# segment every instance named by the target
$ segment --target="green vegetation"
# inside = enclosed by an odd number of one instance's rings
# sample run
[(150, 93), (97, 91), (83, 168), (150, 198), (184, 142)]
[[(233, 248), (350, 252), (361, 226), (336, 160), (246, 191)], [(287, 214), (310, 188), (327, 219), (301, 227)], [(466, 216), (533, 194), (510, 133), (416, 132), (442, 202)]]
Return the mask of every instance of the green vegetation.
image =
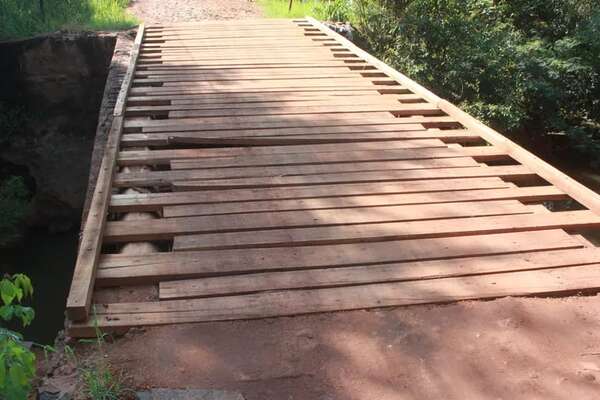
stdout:
[(265, 17), (272, 18), (300, 18), (309, 15), (314, 15), (313, 10), (318, 1), (316, 0), (301, 1), (297, 0), (293, 1), (291, 11), (289, 8), (289, 0), (258, 0), (257, 2), (262, 9)]
[(352, 20), (362, 38), (376, 55), (441, 96), (448, 99), (479, 118), (506, 132), (546, 139), (548, 134), (565, 136), (569, 142), (569, 148), (587, 156), (590, 161), (597, 163), (600, 152), (600, 32), (600, 11), (593, 0), (409, 0), (402, 1), (378, 0), (354, 0), (352, 4)]
[(135, 398), (135, 392), (128, 384), (129, 378), (125, 375), (123, 371), (118, 371), (113, 368), (108, 360), (104, 355), (104, 348), (106, 334), (101, 331), (99, 327), (95, 325), (96, 338), (92, 339), (81, 339), (79, 343), (90, 343), (96, 346), (94, 353), (98, 357), (82, 361), (78, 360), (73, 349), (69, 347), (65, 347), (65, 352), (72, 362), (79, 365), (78, 369), (80, 373), (82, 390), (86, 397), (92, 400), (115, 400)]
[(30, 197), (29, 192), (22, 177), (11, 176), (0, 182), (0, 247), (5, 246), (12, 243), (19, 238), (21, 231), (20, 227), (22, 222), (29, 210), (29, 203)]
[(100, 363), (80, 369), (84, 388), (84, 392), (89, 399), (94, 400), (117, 400), (127, 398), (128, 395), (133, 394), (132, 390), (127, 388), (125, 383), (126, 379), (122, 374), (113, 372), (109, 365)]
[(137, 22), (135, 18), (127, 14), (126, 10), (129, 0), (0, 0), (0, 40), (14, 38), (27, 37), (37, 34), (59, 30), (105, 30), (124, 29), (134, 26)]
[(327, 0), (323, 1), (315, 0), (293, 0), (291, 10), (289, 7), (289, 0), (258, 0), (258, 3), (262, 9), (265, 16), (269, 18), (301, 18), (309, 15), (321, 20), (345, 21), (349, 18), (351, 11), (350, 2), (345, 0)]
[(293, 17), (309, 14), (318, 19), (350, 21), (356, 30), (354, 39), (372, 53), (408, 76), (482, 120), (503, 132), (525, 138), (531, 143), (551, 143), (550, 138), (564, 137), (558, 149), (600, 167), (600, 11), (595, 0), (330, 0), (301, 2), (294, 0), (291, 15), (287, 11), (288, 0), (266, 0), (261, 2), (268, 16)]
[[(0, 399), (23, 400), (28, 398), (32, 381), (35, 376), (35, 356), (23, 341), (23, 335), (0, 326)], [(34, 310), (21, 304), (24, 299), (33, 294), (33, 288), (28, 277), (22, 274), (17, 274), (11, 277), (5, 277), (0, 280), (0, 296), (2, 303), (0, 310), (0, 318), (6, 322), (17, 319), (25, 326), (30, 324), (34, 318)]]

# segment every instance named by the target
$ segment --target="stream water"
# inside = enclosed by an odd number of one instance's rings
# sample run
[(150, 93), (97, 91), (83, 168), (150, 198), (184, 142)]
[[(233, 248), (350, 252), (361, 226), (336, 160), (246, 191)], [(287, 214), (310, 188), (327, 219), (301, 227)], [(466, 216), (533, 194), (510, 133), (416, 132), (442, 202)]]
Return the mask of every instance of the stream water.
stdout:
[(34, 289), (34, 295), (32, 301), (28, 302), (35, 310), (36, 316), (32, 324), (23, 330), (19, 329), (24, 335), (27, 340), (43, 344), (52, 344), (59, 330), (64, 328), (64, 308), (75, 262), (78, 239), (78, 234), (76, 230), (63, 233), (52, 234), (44, 230), (31, 230), (26, 236), (23, 241), (15, 247), (8, 249), (0, 249), (0, 270), (9, 273), (21, 272), (26, 274), (31, 278)]

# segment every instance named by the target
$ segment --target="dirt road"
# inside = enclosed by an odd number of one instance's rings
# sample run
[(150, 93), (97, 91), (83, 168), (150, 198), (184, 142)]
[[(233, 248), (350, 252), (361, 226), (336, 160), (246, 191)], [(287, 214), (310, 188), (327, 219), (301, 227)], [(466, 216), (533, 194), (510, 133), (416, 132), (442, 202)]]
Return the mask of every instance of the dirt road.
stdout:
[(248, 0), (134, 0), (129, 9), (131, 13), (147, 24), (167, 23), (190, 22), (205, 20), (221, 20), (230, 19), (261, 18), (261, 11), (254, 1)]

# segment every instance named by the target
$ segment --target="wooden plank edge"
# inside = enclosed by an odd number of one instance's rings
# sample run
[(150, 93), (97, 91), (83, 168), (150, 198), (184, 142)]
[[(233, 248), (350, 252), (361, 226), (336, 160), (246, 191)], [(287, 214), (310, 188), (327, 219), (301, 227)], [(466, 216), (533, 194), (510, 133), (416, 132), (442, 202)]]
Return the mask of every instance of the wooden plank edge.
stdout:
[(119, 148), (119, 144), (123, 123), (123, 116), (114, 117), (102, 161), (88, 214), (82, 234), (77, 258), (66, 306), (67, 317), (73, 321), (84, 320), (88, 317), (91, 302), (97, 264), (103, 241), (103, 236), (106, 225), (106, 216), (108, 211), (112, 184), (112, 179), (116, 165), (116, 158)]
[(77, 258), (66, 306), (67, 317), (74, 321), (84, 320), (88, 318), (90, 310), (98, 260), (102, 245), (112, 186), (112, 180), (116, 166), (116, 161), (120, 145), (120, 139), (124, 125), (123, 112), (127, 94), (130, 88), (139, 50), (144, 34), (144, 25), (140, 24), (130, 56), (130, 63), (122, 84), (113, 114), (114, 116), (104, 152), (89, 211), (82, 234)]
[(144, 35), (144, 25), (142, 22), (139, 26), (130, 56), (128, 68), (124, 77), (114, 109), (113, 116), (122, 116), (125, 111), (127, 96), (132, 85), (135, 71), (138, 61), (140, 49)]
[[(454, 303), (458, 301), (499, 298), (509, 296), (559, 296), (584, 292), (595, 293), (600, 289), (600, 263), (582, 266), (459, 277), (335, 288), (313, 290), (279, 291), (228, 297), (143, 303), (120, 304), (101, 306), (95, 320), (90, 320), (83, 323), (70, 323), (67, 327), (67, 334), (74, 337), (93, 336), (96, 324), (102, 331), (136, 326), (257, 319), (341, 311), (414, 305)], [(117, 313), (109, 311), (115, 306), (119, 309), (141, 307), (148, 309), (143, 312)]]
[(546, 252), (522, 253), (483, 257), (474, 257), (402, 263), (367, 265), (294, 271), (256, 273), (247, 275), (212, 277), (165, 281), (159, 282), (159, 300), (222, 296), (255, 293), (274, 290), (291, 290), (349, 286), (366, 284), (447, 278), (452, 277), (535, 270), (600, 263), (600, 248), (586, 248), (582, 249)]

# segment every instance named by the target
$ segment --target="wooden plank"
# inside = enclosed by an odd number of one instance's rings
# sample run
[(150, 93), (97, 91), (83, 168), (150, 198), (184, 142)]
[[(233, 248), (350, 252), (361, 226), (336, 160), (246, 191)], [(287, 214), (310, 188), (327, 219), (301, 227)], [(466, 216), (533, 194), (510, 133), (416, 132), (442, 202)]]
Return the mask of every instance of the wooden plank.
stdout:
[(149, 257), (114, 254), (103, 255), (99, 262), (98, 284), (108, 285), (144, 283), (176, 278), (216, 276), (233, 274), (330, 268), (431, 260), (442, 260), (456, 258), (517, 253), (532, 251), (582, 248), (581, 243), (561, 230), (550, 230), (539, 232), (521, 232), (483, 235), (396, 241), (331, 245), (320, 246), (317, 251), (312, 247), (294, 247), (177, 252), (159, 253)]
[[(362, 67), (368, 67), (360, 59), (350, 57), (348, 53), (332, 52), (329, 50), (324, 50), (332, 54), (328, 57), (316, 54), (311, 57), (304, 58), (300, 60), (292, 55), (279, 54), (259, 55), (249, 56), (245, 58), (236, 57), (235, 55), (216, 57), (209, 57), (202, 59), (186, 53), (180, 56), (174, 55), (170, 56), (157, 54), (140, 60), (140, 68), (144, 69), (151, 67), (163, 66), (167, 69), (172, 69), (181, 68), (185, 69), (199, 65), (205, 67), (210, 66), (213, 70), (222, 65), (228, 65), (235, 68), (244, 68), (251, 65), (254, 70), (259, 70), (265, 67), (296, 67), (300, 68), (313, 64), (332, 67), (341, 66), (351, 67), (355, 66)], [(377, 74), (370, 78), (386, 79), (387, 76), (383, 74)], [(165, 83), (164, 86), (183, 86), (179, 84)], [(351, 77), (341, 76), (333, 79), (351, 79)], [(227, 74), (223, 74), (223, 80), (228, 80)], [(355, 81), (361, 78), (356, 76)], [(369, 78), (363, 77), (363, 81)]]
[[(310, 185), (327, 185), (345, 183), (387, 182), (413, 180), (479, 177), (500, 177), (506, 179), (523, 179), (535, 176), (530, 170), (522, 166), (504, 166), (500, 167), (481, 167), (443, 168), (423, 170), (408, 170), (365, 172), (349, 172), (337, 174), (308, 175), (304, 176), (274, 177), (247, 178), (242, 180), (238, 179), (183, 181), (164, 179), (150, 182), (154, 184), (164, 185), (171, 184), (175, 190), (207, 190), (247, 188), (305, 186)], [(117, 180), (115, 184), (126, 186), (144, 181), (144, 177), (134, 180)]]
[[(183, 160), (173, 162), (172, 173), (187, 171), (194, 174), (193, 179), (228, 179), (244, 177), (279, 176), (292, 176), (322, 174), (332, 174), (347, 172), (357, 172), (439, 168), (464, 167), (472, 167), (480, 165), (469, 156), (446, 153), (446, 157), (429, 157), (426, 152), (411, 153), (407, 152), (380, 151), (381, 157), (379, 162), (376, 156), (366, 156), (363, 162), (358, 156), (354, 161), (351, 153), (349, 156), (350, 160), (344, 160), (339, 153), (321, 153), (317, 156), (306, 157), (303, 162), (301, 157), (307, 153), (282, 155), (270, 165), (268, 159), (240, 159), (240, 167), (236, 167), (232, 160), (216, 159), (205, 159), (205, 166), (200, 163)], [(501, 156), (490, 151), (490, 159), (495, 159)], [(288, 165), (283, 159), (289, 156), (290, 160)], [(360, 154), (369, 153), (376, 153), (376, 150), (371, 152), (355, 152)]]
[(264, 230), (258, 235), (254, 231), (187, 235), (174, 237), (173, 250), (206, 250), (238, 248), (294, 246), (303, 245), (307, 246), (328, 244), (392, 240), (465, 235), (478, 235), (486, 233), (496, 233), (531, 230), (557, 229), (580, 230), (600, 227), (600, 217), (589, 211), (578, 211), (556, 212), (551, 215), (545, 214), (470, 217), (466, 218), (443, 219), (432, 221), (393, 222), (378, 224), (296, 228)]
[(360, 69), (372, 69), (369, 64), (363, 63), (349, 63), (341, 59), (336, 60), (304, 61), (292, 62), (288, 60), (276, 62), (255, 62), (251, 63), (246, 61), (242, 61), (235, 63), (226, 63), (222, 61), (217, 61), (210, 63), (203, 63), (200, 65), (196, 63), (190, 63), (152, 64), (138, 65), (138, 71), (166, 71), (175, 69), (198, 70), (237, 70), (241, 69), (264, 70), (268, 70), (278, 68), (301, 68), (340, 67)]
[[(111, 191), (111, 181), (116, 165), (116, 158), (119, 151), (119, 144), (124, 118), (120, 115), (122, 110), (122, 103), (117, 103), (115, 107), (115, 114), (108, 136), (97, 179), (86, 220), (81, 236), (78, 254), (66, 306), (67, 317), (73, 321), (88, 319), (97, 267), (97, 262), (101, 249)], [(135, 65), (135, 58), (144, 33), (144, 25), (139, 25), (131, 56), (131, 63)], [(130, 86), (131, 74), (126, 74), (121, 87), (119, 98), (124, 99), (122, 93), (127, 91)]]
[(156, 107), (171, 107), (169, 106), (150, 106), (152, 110), (167, 111), (176, 107), (183, 110), (183, 106), (192, 107), (196, 107), (193, 109), (210, 109), (218, 107), (227, 108), (245, 108), (289, 105), (294, 106), (324, 105), (327, 104), (332, 105), (365, 104), (374, 102), (382, 104), (394, 104), (407, 102), (412, 103), (419, 102), (420, 97), (412, 94), (385, 94), (365, 92), (361, 92), (345, 95), (344, 92), (326, 92), (286, 93), (275, 93), (273, 96), (269, 95), (264, 96), (256, 95), (232, 96), (224, 98), (214, 97), (209, 96), (200, 98), (192, 95), (190, 99), (172, 100), (168, 100), (172, 106), (170, 109)]
[(435, 115), (441, 113), (437, 107), (424, 103), (413, 103), (407, 104), (399, 103), (395, 105), (386, 104), (352, 105), (308, 106), (259, 107), (253, 108), (225, 108), (209, 110), (196, 110), (168, 111), (169, 118), (223, 117), (228, 116), (233, 117), (263, 115), (281, 115), (314, 114), (362, 113), (371, 112), (388, 112), (398, 115)]
[[(128, 105), (149, 104), (175, 104), (179, 103), (183, 104), (187, 103), (194, 104), (236, 104), (258, 102), (263, 101), (291, 101), (334, 98), (341, 97), (348, 98), (369, 97), (380, 96), (397, 98), (401, 98), (400, 95), (387, 94), (382, 96), (375, 88), (371, 90), (352, 91), (338, 90), (303, 90), (292, 92), (281, 92), (261, 93), (239, 94), (232, 96), (228, 93), (217, 93), (205, 95), (182, 95), (132, 96), (128, 96)], [(180, 73), (187, 73), (183, 71)]]
[[(253, 49), (241, 49), (214, 51), (207, 51), (203, 50), (197, 51), (188, 48), (185, 52), (177, 52), (145, 53), (140, 60), (140, 62), (152, 61), (155, 60), (164, 62), (173, 61), (199, 61), (200, 64), (204, 61), (229, 60), (239, 61), (242, 60), (274, 60), (278, 61), (286, 59), (298, 60), (297, 50), (293, 49), (272, 49), (269, 51)], [(318, 60), (325, 59), (330, 60), (340, 58), (357, 59), (355, 55), (350, 52), (335, 52), (325, 46), (318, 48), (306, 48), (302, 60)]]
[(343, 86), (354, 88), (364, 88), (369, 89), (380, 88), (385, 89), (380, 86), (394, 86), (392, 85), (380, 85), (364, 79), (345, 78), (338, 78), (338, 79), (298, 81), (292, 80), (288, 81), (280, 80), (282, 81), (265, 80), (265, 82), (258, 81), (240, 82), (233, 83), (226, 81), (219, 83), (216, 81), (197, 83), (190, 83), (186, 82), (185, 85), (178, 86), (173, 83), (159, 87), (131, 87), (131, 93), (137, 95), (152, 94), (204, 94), (216, 92), (228, 92), (232, 93), (239, 92), (253, 92), (258, 91), (262, 92), (276, 89), (288, 91), (293, 91), (297, 89), (316, 88), (336, 88)]
[[(279, 49), (290, 48), (285, 42), (277, 41), (276, 39), (266, 38), (265, 40), (257, 41), (254, 43), (241, 44), (243, 43), (235, 43), (221, 44), (217, 42), (211, 42), (191, 44), (184, 45), (180, 44), (156, 43), (150, 43), (142, 45), (142, 51), (146, 53), (178, 51), (182, 52), (188, 49), (199, 51), (199, 50), (216, 51), (221, 49), (226, 50), (237, 50), (255, 49), (260, 50)], [(297, 43), (293, 48), (300, 50), (305, 49), (326, 48), (330, 48), (336, 51), (345, 51), (340, 45), (334, 41), (308, 41), (303, 43)]]
[(278, 38), (284, 41), (288, 39), (307, 38), (306, 33), (298, 29), (291, 28), (287, 29), (264, 31), (237, 31), (231, 30), (227, 31), (205, 32), (193, 31), (189, 30), (169, 33), (165, 32), (158, 34), (154, 33), (150, 33), (146, 35), (145, 43), (151, 43), (156, 40), (160, 41), (162, 40), (167, 41), (171, 40), (186, 41), (193, 41), (199, 39), (214, 40), (218, 41), (229, 38), (254, 38), (259, 40), (268, 37)]
[(205, 110), (228, 109), (253, 109), (278, 107), (279, 108), (288, 107), (331, 106), (366, 105), (373, 104), (395, 106), (400, 102), (394, 98), (396, 96), (384, 95), (372, 95), (370, 96), (351, 96), (347, 97), (337, 96), (321, 96), (314, 98), (287, 101), (285, 100), (277, 100), (261, 99), (263, 101), (235, 103), (212, 103), (208, 101), (198, 102), (190, 101), (188, 102), (180, 100), (176, 101), (171, 101), (172, 105), (155, 105), (133, 106), (127, 108), (127, 112), (131, 115), (143, 113), (154, 113), (158, 114), (173, 111)]
[(223, 43), (236, 42), (235, 38), (247, 41), (249, 39), (255, 39), (254, 42), (262, 42), (262, 40), (274, 40), (279, 39), (281, 43), (293, 44), (300, 41), (331, 42), (332, 40), (325, 35), (319, 32), (308, 32), (296, 29), (282, 29), (278, 31), (274, 30), (266, 31), (250, 30), (230, 31), (218, 31), (200, 32), (196, 31), (174, 32), (164, 32), (159, 34), (149, 33), (146, 37), (144, 43), (148, 45), (155, 44), (164, 44), (174, 42), (178, 42), (184, 44), (206, 41), (216, 43)]
[(454, 105), (436, 95), (407, 77), (361, 49), (349, 41), (311, 17), (306, 17), (310, 24), (338, 42), (367, 62), (408, 88), (414, 93), (420, 95), (432, 104), (436, 104), (449, 115), (454, 117), (466, 127), (479, 133), (492, 144), (505, 149), (516, 160), (528, 166), (543, 178), (569, 194), (577, 201), (596, 213), (600, 215), (600, 195), (558, 170), (491, 128), (483, 124)]
[(152, 150), (136, 150), (120, 151), (119, 156), (119, 163), (123, 165), (148, 164), (169, 164), (171, 160), (192, 159), (203, 159), (215, 157), (222, 157), (262, 155), (293, 154), (307, 152), (331, 152), (388, 149), (409, 149), (445, 147), (445, 145), (441, 140), (429, 138), (424, 139), (390, 140), (385, 143), (372, 142), (360, 143), (348, 143), (301, 145), (271, 146), (238, 147), (220, 148), (199, 148)]
[(141, 24), (138, 28), (138, 32), (142, 32), (139, 37), (137, 35), (130, 53), (128, 68), (122, 81), (122, 86), (119, 92), (113, 112), (113, 116), (122, 116), (125, 111), (126, 98), (134, 80), (134, 74), (139, 58), (139, 52), (144, 33), (144, 24)]
[[(288, 134), (276, 135), (286, 129), (267, 132), (263, 130), (266, 134), (253, 136), (252, 131), (239, 135), (235, 131), (197, 132), (193, 131), (176, 133), (177, 137), (174, 137), (172, 133), (158, 134), (154, 133), (128, 134), (123, 136), (121, 144), (125, 147), (138, 146), (142, 145), (147, 146), (163, 147), (168, 145), (177, 143), (181, 144), (186, 142), (190, 145), (252, 146), (277, 146), (286, 145), (291, 146), (313, 144), (344, 144), (364, 142), (386, 142), (379, 145), (384, 146), (401, 140), (424, 139), (431, 139), (435, 138), (447, 142), (473, 143), (481, 141), (480, 137), (466, 130), (444, 130), (440, 131), (426, 130), (418, 130), (418, 126), (407, 124), (408, 130), (399, 129), (386, 132), (360, 132), (352, 133), (353, 127), (348, 127), (348, 132), (327, 134), (304, 134), (296, 135)], [(138, 163), (137, 159), (125, 156), (122, 163)], [(157, 163), (168, 163), (169, 159), (159, 158)], [(167, 150), (155, 150), (159, 151), (169, 151)]]
[(111, 201), (111, 209), (118, 212), (131, 211), (157, 211), (164, 206), (186, 204), (205, 204), (239, 202), (311, 199), (327, 197), (360, 196), (370, 195), (424, 193), (458, 190), (496, 189), (511, 187), (509, 183), (497, 178), (473, 178), (471, 179), (446, 179), (389, 183), (373, 183), (312, 186), (289, 188), (247, 189), (235, 189), (219, 191), (210, 191), (122, 194), (113, 195)]
[[(219, 78), (223, 79), (231, 74), (233, 77), (247, 79), (263, 77), (274, 77), (297, 76), (301, 77), (322, 76), (331, 74), (342, 75), (359, 75), (365, 72), (361, 70), (352, 70), (346, 66), (336, 66), (338, 67), (306, 68), (275, 68), (258, 70), (236, 69), (227, 70), (226, 75), (220, 70), (167, 69), (169, 70), (148, 70), (136, 71), (135, 75), (141, 81), (147, 79), (157, 80), (164, 79), (185, 79), (188, 77), (207, 79)], [(264, 98), (263, 101), (273, 101), (277, 99)], [(377, 94), (369, 97), (377, 98)], [(199, 104), (202, 98), (197, 99)], [(375, 71), (368, 71), (371, 73), (377, 72)]]
[(447, 148), (441, 141), (433, 146), (421, 148), (396, 149), (384, 148), (386, 145), (380, 144), (381, 149), (365, 150), (341, 150), (333, 152), (308, 153), (304, 152), (294, 153), (293, 145), (287, 154), (254, 155), (220, 158), (189, 159), (173, 160), (171, 164), (171, 169), (192, 169), (201, 168), (205, 169), (222, 168), (234, 168), (272, 166), (285, 166), (311, 164), (354, 163), (393, 161), (424, 159), (434, 159), (464, 157), (475, 157), (482, 160), (495, 160), (505, 158), (506, 154), (491, 146), (456, 148)]
[(146, 36), (146, 38), (157, 38), (173, 36), (179, 36), (192, 35), (200, 37), (209, 37), (222, 34), (236, 34), (240, 32), (246, 35), (255, 35), (261, 38), (273, 36), (275, 37), (282, 32), (289, 33), (296, 33), (302, 35), (309, 33), (319, 33), (319, 30), (309, 29), (310, 30), (300, 29), (296, 26), (289, 25), (291, 26), (275, 27), (242, 27), (234, 29), (229, 28), (223, 29), (211, 29), (195, 27), (190, 27), (183, 29), (178, 29), (170, 28), (157, 31), (149, 31)]
[(441, 203), (453, 203), (465, 201), (514, 200), (531, 202), (536, 201), (562, 200), (569, 198), (565, 193), (552, 186), (511, 188), (503, 189), (483, 189), (421, 193), (415, 194), (366, 195), (356, 196), (282, 200), (268, 200), (248, 202), (238, 202), (165, 206), (163, 210), (163, 217), (167, 218), (174, 217), (261, 212), (267, 212), (300, 210), (341, 209), (349, 207), (364, 207), (394, 205), (411, 205)]
[[(345, 208), (341, 211), (337, 209), (283, 211), (273, 213), (253, 213), (156, 219), (145, 221), (122, 221), (108, 222), (104, 237), (105, 242), (118, 242), (169, 239), (176, 235), (196, 233), (238, 232), (276, 229), (281, 232), (287, 229), (308, 227), (365, 224), (442, 219), (482, 216), (489, 215), (527, 214), (532, 212), (516, 200), (501, 200), (484, 202), (467, 202), (459, 204), (433, 204), (372, 207), (363, 207)], [(197, 242), (195, 238), (178, 242)], [(270, 236), (261, 232), (258, 236)], [(255, 231), (251, 235), (258, 235)], [(173, 247), (178, 248), (177, 244)]]
[[(429, 178), (449, 178), (471, 176), (491, 176), (478, 171), (473, 175), (473, 168), (477, 168), (478, 163), (469, 157), (455, 158), (370, 162), (351, 164), (346, 163), (338, 164), (324, 164), (272, 167), (249, 167), (235, 170), (231, 168), (158, 171), (123, 173), (118, 174), (114, 180), (114, 186), (119, 187), (142, 186), (170, 186), (175, 183), (200, 180), (203, 187), (238, 187), (269, 186), (274, 184), (281, 184), (291, 186), (302, 184), (312, 184), (331, 181), (337, 182), (341, 179), (358, 176), (357, 181), (379, 174), (386, 177), (392, 177), (396, 180), (411, 180)], [(457, 169), (468, 169), (468, 172), (454, 171)], [(267, 180), (266, 185), (262, 180)]]
[[(257, 40), (252, 38), (226, 39), (215, 40), (209, 39), (202, 39), (189, 40), (158, 40), (148, 43), (148, 45), (155, 44), (157, 48), (162, 48), (166, 46), (199, 46), (215, 44), (225, 46), (230, 45), (235, 45), (242, 46), (246, 44), (250, 45), (255, 44)], [(297, 37), (295, 38), (287, 38), (286, 43), (290, 46), (294, 46), (298, 44), (313, 44), (317, 43), (321, 44), (326, 43), (335, 43), (333, 40), (325, 37)], [(269, 44), (281, 43), (281, 40), (274, 38), (264, 38), (266, 39), (260, 43)], [(296, 57), (302, 59), (310, 59), (310, 56), (306, 57)], [(241, 47), (240, 51), (244, 51), (246, 49)]]
[(144, 133), (192, 130), (197, 130), (201, 128), (207, 130), (217, 130), (240, 129), (297, 127), (318, 126), (368, 125), (390, 123), (394, 124), (407, 123), (412, 124), (424, 121), (448, 121), (439, 117), (401, 118), (394, 118), (390, 113), (385, 112), (381, 113), (372, 113), (372, 116), (358, 116), (354, 113), (330, 115), (325, 114), (311, 115), (303, 115), (291, 117), (273, 116), (251, 116), (232, 118), (233, 117), (196, 118), (168, 120), (128, 119), (125, 123), (125, 128), (142, 128)]
[(273, 80), (265, 77), (249, 81), (241, 80), (230, 80), (226, 79), (211, 81), (187, 82), (165, 82), (161, 86), (137, 87), (132, 88), (132, 94), (136, 95), (166, 92), (174, 92), (188, 93), (194, 91), (204, 91), (208, 90), (222, 93), (229, 90), (236, 89), (257, 89), (294, 88), (306, 89), (316, 87), (329, 87), (342, 86), (357, 87), (361, 88), (366, 87), (373, 89), (377, 82), (383, 82), (379, 85), (393, 86), (398, 85), (388, 78), (365, 78), (358, 76), (346, 75), (342, 75), (336, 78), (315, 78), (308, 80), (297, 80), (290, 77), (282, 77), (282, 79)]
[(206, 35), (208, 36), (223, 33), (233, 33), (242, 32), (245, 34), (256, 33), (262, 35), (259, 37), (277, 36), (278, 33), (283, 32), (294, 32), (302, 34), (309, 32), (314, 33), (319, 31), (311, 29), (307, 30), (298, 28), (297, 26), (290, 25), (288, 26), (266, 27), (254, 26), (250, 27), (228, 28), (209, 28), (193, 26), (182, 28), (176, 28), (170, 27), (159, 30), (149, 30), (145, 38), (153, 38), (174, 35)]
[[(128, 326), (261, 318), (334, 311), (422, 304), (440, 303), (471, 299), (494, 298), (505, 296), (546, 295), (579, 292), (582, 287), (595, 291), (600, 287), (600, 264), (581, 266), (450, 278), (310, 290), (268, 292), (250, 295), (140, 303), (117, 303), (97, 306), (99, 326), (110, 328)], [(69, 334), (93, 334), (93, 323), (72, 324), (68, 329)]]
[(209, 277), (199, 279), (159, 282), (159, 298), (163, 300), (243, 294), (275, 290), (304, 289), (376, 283), (445, 278), (450, 277), (554, 268), (593, 264), (600, 266), (600, 248), (544, 252), (524, 253), (485, 257), (476, 257), (403, 263), (381, 264), (374, 265), (299, 271), (260, 273), (248, 275), (217, 277)]
[[(173, 75), (151, 75), (147, 77), (139, 78), (135, 79), (134, 84), (140, 86), (158, 84), (168, 82), (189, 82), (212, 81), (233, 81), (274, 80), (293, 79), (297, 80), (308, 79), (327, 79), (341, 77), (347, 77), (360, 78), (362, 75), (358, 72), (347, 70), (339, 70), (330, 72), (320, 71), (309, 73), (298, 71), (294, 73), (269, 75), (265, 73), (252, 75), (248, 74), (229, 74), (225, 75), (221, 74), (202, 74), (185, 72)], [(170, 107), (173, 109), (179, 109), (179, 107)], [(376, 97), (369, 100), (376, 100)]]
[(438, 116), (419, 116), (396, 118), (387, 113), (377, 113), (373, 116), (350, 114), (323, 115), (319, 114), (309, 116), (299, 115), (293, 117), (271, 116), (232, 118), (190, 119), (168, 120), (144, 120), (130, 119), (125, 122), (125, 127), (130, 131), (140, 130), (144, 133), (155, 133), (178, 132), (172, 134), (173, 142), (177, 141), (179, 132), (205, 130), (209, 136), (213, 131), (228, 130), (267, 129), (317, 127), (380, 125), (423, 124), (441, 124), (451, 126), (457, 125), (456, 121), (450, 117)]
[[(172, 169), (167, 179), (174, 181), (181, 180), (188, 180), (207, 179), (214, 180), (266, 177), (322, 175), (337, 174), (348, 172), (354, 173), (359, 171), (364, 172), (382, 171), (411, 170), (466, 167), (475, 167), (479, 165), (472, 157), (457, 157), (414, 159), (401, 159), (402, 156), (396, 156), (401, 160), (378, 161), (327, 163), (301, 164), (273, 166), (248, 166), (237, 168), (233, 167), (225, 168), (181, 169)], [(188, 173), (192, 177), (188, 178), (184, 173)], [(179, 173), (183, 175), (173, 175)]]

